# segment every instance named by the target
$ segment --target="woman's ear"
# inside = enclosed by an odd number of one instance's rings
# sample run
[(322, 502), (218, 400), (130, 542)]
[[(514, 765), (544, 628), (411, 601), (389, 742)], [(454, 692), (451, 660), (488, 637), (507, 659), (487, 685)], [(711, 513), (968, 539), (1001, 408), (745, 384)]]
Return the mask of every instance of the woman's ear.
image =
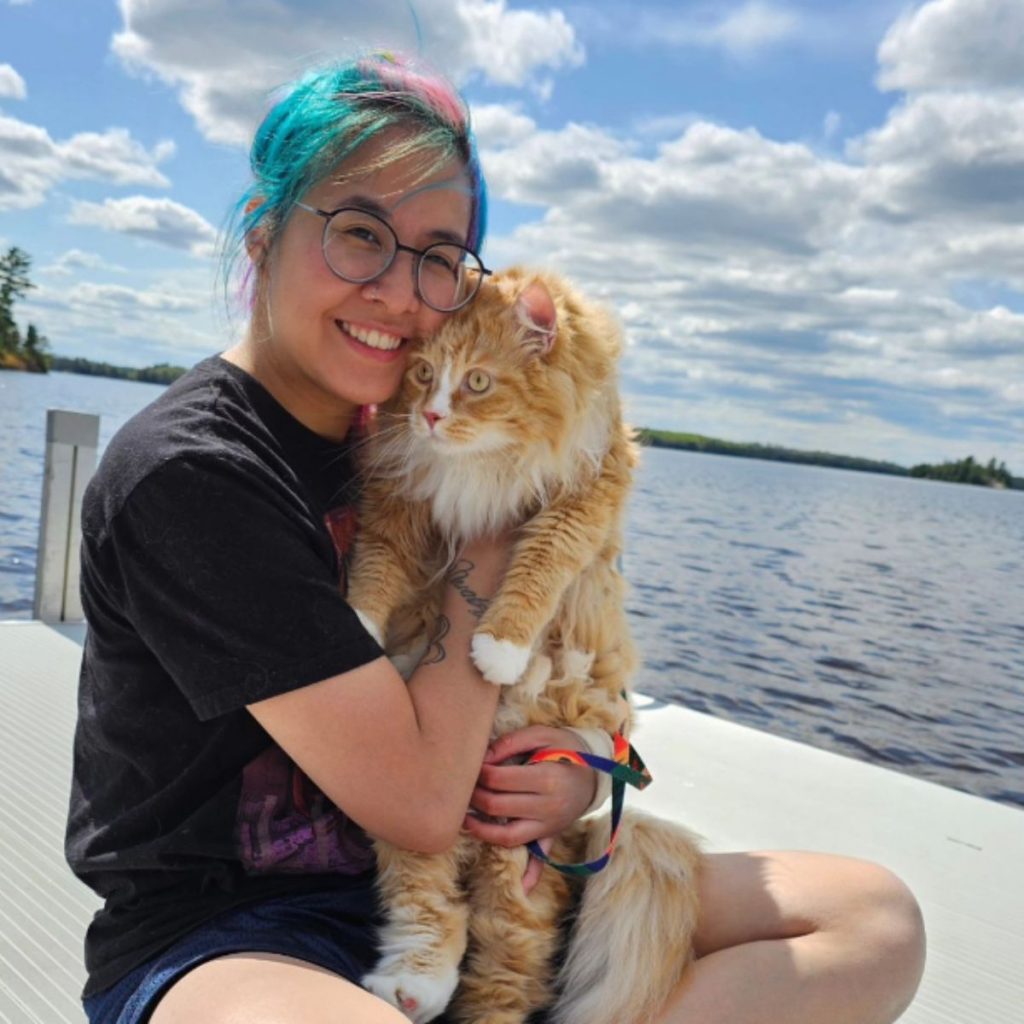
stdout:
[(553, 298), (544, 283), (539, 280), (534, 280), (526, 287), (517, 300), (515, 308), (517, 318), (527, 329), (527, 334), (524, 340), (524, 348), (529, 352), (540, 355), (548, 354), (553, 346), (557, 335), (557, 314)]
[[(269, 243), (269, 233), (265, 220), (246, 232), (244, 243), (248, 256), (254, 267), (260, 267), (268, 255)], [(247, 203), (244, 209), (244, 213), (247, 218), (256, 209), (264, 203), (263, 196), (254, 196)]]

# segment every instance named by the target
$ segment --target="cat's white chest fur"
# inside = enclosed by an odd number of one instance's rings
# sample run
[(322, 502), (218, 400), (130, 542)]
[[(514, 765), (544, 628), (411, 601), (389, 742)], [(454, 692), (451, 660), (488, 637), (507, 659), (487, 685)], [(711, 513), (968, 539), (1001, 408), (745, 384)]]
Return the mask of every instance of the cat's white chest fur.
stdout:
[(435, 524), (442, 536), (463, 541), (500, 530), (522, 520), (525, 510), (536, 504), (543, 489), (542, 480), (515, 467), (474, 457), (440, 455), (421, 459), (409, 492), (410, 499), (428, 502)]

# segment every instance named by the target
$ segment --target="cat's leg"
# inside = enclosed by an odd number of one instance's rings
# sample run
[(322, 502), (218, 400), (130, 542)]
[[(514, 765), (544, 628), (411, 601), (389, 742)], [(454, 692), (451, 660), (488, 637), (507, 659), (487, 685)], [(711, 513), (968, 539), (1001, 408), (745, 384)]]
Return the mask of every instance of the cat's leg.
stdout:
[(560, 924), (571, 902), (570, 882), (553, 870), (546, 868), (528, 896), (523, 890), (522, 877), (526, 862), (526, 848), (506, 849), (491, 845), (484, 850), (471, 875), (470, 953), (463, 967), (462, 980), (451, 1013), (460, 1024), (525, 1024), (532, 1013), (554, 1002), (555, 958), (561, 941)]
[(377, 841), (378, 887), (387, 921), (379, 935), (380, 959), (373, 972), (362, 979), (362, 986), (403, 1011), (415, 1024), (424, 1024), (444, 1012), (457, 986), (459, 965), (465, 951), (467, 939), (467, 903), (460, 880), (466, 861), (475, 854), (475, 842), (466, 835), (447, 853), (436, 855), (417, 854)]
[(378, 643), (384, 646), (392, 613), (413, 601), (426, 587), (425, 567), (431, 565), (436, 555), (437, 543), (430, 526), (428, 513), (422, 503), (396, 501), (393, 496), (369, 492), (365, 495), (361, 513), (360, 530), (354, 547), (346, 597), (364, 625)]
[(487, 680), (504, 686), (517, 682), (526, 668), (537, 640), (546, 625), (552, 620), (569, 585), (601, 554), (615, 530), (628, 490), (630, 464), (614, 448), (606, 457), (600, 475), (584, 491), (553, 502), (524, 525), (500, 589), (484, 615), (472, 641), (471, 652), (475, 663)]

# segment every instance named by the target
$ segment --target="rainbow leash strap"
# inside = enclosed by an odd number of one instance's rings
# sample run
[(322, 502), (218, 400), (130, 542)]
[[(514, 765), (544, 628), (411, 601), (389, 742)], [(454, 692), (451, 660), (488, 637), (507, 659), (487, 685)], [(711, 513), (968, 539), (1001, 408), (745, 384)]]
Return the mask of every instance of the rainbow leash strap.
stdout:
[(563, 874), (574, 877), (587, 877), (601, 871), (608, 863), (615, 846), (624, 804), (625, 788), (627, 784), (642, 790), (651, 783), (652, 777), (639, 755), (619, 732), (613, 736), (614, 749), (613, 760), (582, 751), (547, 748), (536, 751), (526, 763), (561, 762), (588, 766), (612, 776), (611, 836), (605, 852), (595, 860), (574, 864), (563, 864), (552, 861), (535, 840), (527, 844), (530, 854)]

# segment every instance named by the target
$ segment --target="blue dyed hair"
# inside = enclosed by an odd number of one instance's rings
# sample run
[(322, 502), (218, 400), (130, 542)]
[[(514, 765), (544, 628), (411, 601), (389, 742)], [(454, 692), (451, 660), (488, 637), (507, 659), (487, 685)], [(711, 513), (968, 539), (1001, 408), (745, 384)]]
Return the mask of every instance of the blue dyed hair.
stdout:
[[(479, 252), (486, 232), (487, 195), (467, 107), (449, 81), (397, 54), (379, 52), (311, 70), (282, 92), (257, 129), (250, 152), (252, 182), (233, 210), (225, 242), (225, 277), (245, 254), (245, 238), (257, 227), (265, 232), (268, 245), (272, 246), (294, 203), (366, 143), (391, 128), (402, 128), (401, 138), (375, 164), (379, 167), (415, 154), (431, 156), (432, 170), (455, 157), (465, 167), (471, 187), (471, 219), (465, 245)], [(250, 266), (243, 287), (247, 291), (251, 276)]]

